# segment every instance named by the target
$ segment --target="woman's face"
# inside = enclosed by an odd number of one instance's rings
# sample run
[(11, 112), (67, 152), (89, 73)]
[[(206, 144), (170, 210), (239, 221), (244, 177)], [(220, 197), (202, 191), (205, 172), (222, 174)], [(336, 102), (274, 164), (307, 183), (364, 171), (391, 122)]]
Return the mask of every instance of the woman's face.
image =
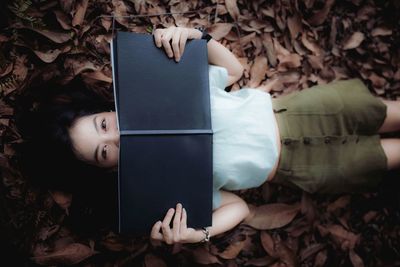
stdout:
[(79, 159), (99, 167), (110, 168), (116, 167), (118, 163), (119, 149), (119, 133), (117, 127), (116, 112), (103, 112), (81, 117), (75, 121), (69, 130), (69, 134), (72, 141), (73, 149), (75, 154)]

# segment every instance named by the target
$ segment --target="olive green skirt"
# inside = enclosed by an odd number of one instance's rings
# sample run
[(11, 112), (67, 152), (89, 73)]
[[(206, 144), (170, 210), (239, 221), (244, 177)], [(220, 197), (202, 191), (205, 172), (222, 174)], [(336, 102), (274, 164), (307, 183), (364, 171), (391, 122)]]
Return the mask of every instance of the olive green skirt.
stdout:
[(276, 175), (271, 182), (298, 187), (310, 193), (329, 193), (352, 192), (367, 190), (378, 185), (387, 169), (387, 160), (380, 142), (378, 131), (386, 116), (386, 105), (371, 94), (364, 84), (359, 79), (352, 79), (314, 87), (273, 99), (274, 111), (276, 115), (282, 142), (280, 160)]

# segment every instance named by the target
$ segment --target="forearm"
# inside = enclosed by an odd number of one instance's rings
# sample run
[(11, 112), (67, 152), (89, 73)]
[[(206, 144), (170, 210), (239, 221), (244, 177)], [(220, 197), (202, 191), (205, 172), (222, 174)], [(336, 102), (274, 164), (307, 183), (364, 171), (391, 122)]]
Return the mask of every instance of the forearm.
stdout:
[[(211, 237), (225, 232), (235, 227), (247, 217), (249, 213), (249, 210), (245, 202), (241, 203), (234, 203), (223, 206), (213, 212), (212, 219), (212, 226), (208, 228)], [(192, 240), (191, 242), (195, 243), (200, 242), (205, 239), (205, 234), (202, 230), (198, 229), (193, 234)]]
[[(245, 201), (240, 198), (232, 193), (228, 192), (222, 192), (222, 201), (221, 206), (217, 209), (213, 211), (212, 218), (212, 226), (208, 228), (211, 237), (225, 232), (233, 228), (243, 221), (250, 213), (249, 208)], [(192, 242), (201, 242), (205, 237), (205, 233), (201, 230), (196, 230), (193, 237)]]
[[(234, 54), (228, 49), (217, 41), (213, 39), (210, 39), (207, 45), (208, 51), (208, 59), (209, 63), (215, 65), (223, 67), (227, 69), (229, 77), (227, 86), (232, 84), (241, 78), (244, 69)], [(194, 34), (196, 39), (200, 39), (202, 34), (199, 30), (195, 30)]]

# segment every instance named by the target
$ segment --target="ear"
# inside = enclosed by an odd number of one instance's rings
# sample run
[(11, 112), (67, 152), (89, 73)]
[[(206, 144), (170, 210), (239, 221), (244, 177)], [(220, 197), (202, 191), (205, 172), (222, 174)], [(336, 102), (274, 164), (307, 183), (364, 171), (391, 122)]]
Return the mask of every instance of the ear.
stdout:
[(53, 199), (55, 203), (59, 205), (60, 207), (68, 212), (68, 208), (70, 207), (72, 200), (72, 194), (63, 192), (61, 191), (55, 191), (51, 190), (49, 192)]

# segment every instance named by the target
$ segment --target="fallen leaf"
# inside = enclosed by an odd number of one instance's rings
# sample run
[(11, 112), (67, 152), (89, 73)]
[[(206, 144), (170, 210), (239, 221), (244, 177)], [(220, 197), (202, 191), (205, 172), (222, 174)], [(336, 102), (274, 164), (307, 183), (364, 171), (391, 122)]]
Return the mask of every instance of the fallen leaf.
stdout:
[(82, 23), (84, 19), (88, 5), (89, 0), (77, 0), (79, 1), (76, 5), (76, 9), (75, 14), (72, 21), (72, 26), (76, 27), (77, 26), (82, 26)]
[(314, 263), (314, 267), (320, 267), (325, 266), (325, 264), (327, 260), (328, 256), (327, 254), (327, 250), (325, 249), (319, 252), (318, 253), (315, 258)]
[(145, 255), (144, 263), (146, 267), (167, 267), (167, 265), (162, 258), (151, 253)]
[(333, 202), (328, 205), (327, 210), (327, 211), (331, 213), (334, 212), (339, 209), (342, 209), (348, 206), (350, 202), (351, 198), (349, 195), (345, 195), (340, 197)]
[(347, 50), (356, 48), (362, 43), (365, 38), (364, 34), (360, 32), (355, 32), (345, 41), (344, 41), (343, 45), (343, 49)]
[(265, 231), (261, 231), (260, 237), (262, 246), (267, 253), (269, 255), (273, 257), (277, 257), (277, 253), (275, 249), (275, 246), (273, 238), (271, 237), (269, 233)]
[(335, 0), (328, 0), (324, 2), (326, 3), (325, 4), (323, 8), (315, 13), (308, 21), (311, 25), (316, 26), (320, 25), (326, 20), (329, 13), (331, 9), (333, 4), (334, 4)]
[(377, 27), (372, 30), (371, 35), (375, 37), (378, 36), (385, 36), (392, 35), (392, 30), (388, 28), (384, 27)]
[(364, 267), (364, 263), (363, 261), (357, 253), (356, 254), (352, 248), (349, 253), (350, 261), (351, 261), (353, 266), (356, 267)]
[(192, 255), (193, 257), (195, 262), (201, 264), (205, 264), (203, 265), (210, 264), (221, 263), (217, 257), (211, 254), (208, 250), (203, 247), (198, 247), (192, 250), (191, 249)]
[(268, 61), (266, 57), (262, 56), (257, 56), (250, 70), (250, 78), (249, 87), (254, 88), (260, 85), (261, 81), (265, 79), (266, 71), (268, 67)]
[(217, 24), (213, 24), (209, 30), (210, 35), (216, 40), (219, 40), (227, 35), (231, 30), (233, 25), (230, 23), (215, 23)]
[(300, 16), (296, 13), (293, 16), (289, 17), (288, 18), (288, 26), (291, 36), (292, 39), (296, 39), (299, 33), (303, 31), (302, 24)]
[(89, 247), (85, 245), (78, 243), (75, 243), (68, 245), (64, 248), (50, 253), (46, 253), (45, 255), (35, 256), (31, 258), (35, 263), (43, 265), (72, 265), (80, 262), (97, 253), (98, 252), (94, 251)]
[(225, 0), (225, 4), (226, 8), (230, 15), (233, 19), (235, 21), (237, 21), (240, 15), (240, 13), (239, 9), (237, 5), (237, 0)]
[(291, 222), (300, 210), (300, 204), (295, 204), (291, 205), (280, 203), (276, 203), (272, 204), (268, 204), (257, 207), (255, 211), (255, 216), (249, 221), (245, 223), (249, 225), (256, 229), (263, 230), (279, 228), (284, 226)]
[(220, 257), (224, 259), (233, 259), (237, 257), (238, 255), (249, 241), (247, 237), (246, 238), (246, 239), (239, 241), (235, 241), (229, 244), (229, 245), (223, 252), (219, 254)]

